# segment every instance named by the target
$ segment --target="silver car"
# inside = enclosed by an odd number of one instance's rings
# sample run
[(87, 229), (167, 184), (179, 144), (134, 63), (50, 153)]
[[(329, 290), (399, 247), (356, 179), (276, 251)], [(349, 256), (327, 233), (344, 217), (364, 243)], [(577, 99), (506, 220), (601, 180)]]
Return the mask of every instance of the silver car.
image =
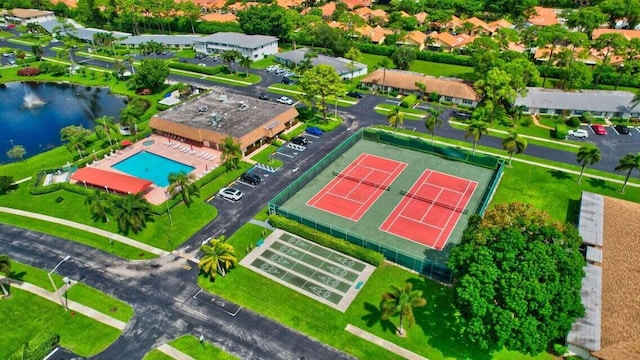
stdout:
[(224, 188), (223, 188), (218, 192), (218, 196), (229, 200), (236, 201), (240, 200), (243, 196), (243, 193), (239, 190), (234, 188), (226, 187)]
[(287, 97), (283, 96), (279, 98), (278, 97), (277, 102), (288, 105), (293, 105), (294, 103), (294, 101)]

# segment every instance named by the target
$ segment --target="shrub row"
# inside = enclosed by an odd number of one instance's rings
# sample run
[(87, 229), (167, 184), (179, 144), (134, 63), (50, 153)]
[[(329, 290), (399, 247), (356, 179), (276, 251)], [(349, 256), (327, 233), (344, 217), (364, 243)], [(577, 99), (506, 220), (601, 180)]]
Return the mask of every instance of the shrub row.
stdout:
[(278, 215), (273, 214), (269, 216), (269, 223), (273, 226), (315, 242), (321, 245), (351, 256), (375, 266), (383, 265), (384, 257), (381, 253), (355, 245), (345, 240), (337, 238), (294, 221)]
[(416, 104), (418, 100), (417, 101), (417, 97), (415, 94), (411, 94), (404, 97), (400, 105), (401, 107), (406, 108), (413, 108)]
[(171, 68), (200, 73), (210, 75), (214, 75), (223, 72), (226, 67), (222, 65), (218, 65), (213, 67), (204, 66), (200, 66), (195, 64), (178, 62), (169, 62), (168, 66)]
[(60, 339), (59, 335), (48, 332), (37, 334), (33, 337), (15, 353), (10, 356), (9, 360), (37, 360), (44, 359), (58, 344)]
[(568, 133), (567, 127), (563, 124), (556, 124), (554, 134), (557, 139), (564, 139), (567, 137)]
[[(417, 59), (419, 60), (463, 66), (473, 66), (472, 60), (470, 56), (453, 54), (449, 53), (432, 51), (417, 51)], [(396, 46), (380, 45), (376, 45), (368, 43), (360, 43), (358, 46), (359, 50), (363, 53), (386, 56), (391, 56), (396, 49)]]

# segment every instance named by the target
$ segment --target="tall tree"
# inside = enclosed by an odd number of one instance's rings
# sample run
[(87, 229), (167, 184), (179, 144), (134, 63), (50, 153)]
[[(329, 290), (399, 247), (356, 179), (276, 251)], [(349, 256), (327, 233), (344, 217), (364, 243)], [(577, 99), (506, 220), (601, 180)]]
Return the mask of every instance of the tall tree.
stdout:
[(226, 242), (226, 238), (222, 236), (216, 239), (212, 239), (208, 244), (202, 245), (200, 249), (204, 252), (204, 255), (199, 262), (199, 267), (202, 272), (209, 277), (210, 281), (215, 281), (216, 274), (219, 273), (224, 277), (226, 275), (226, 271), (237, 264), (237, 259), (235, 255), (234, 248)]
[(112, 202), (113, 216), (117, 222), (119, 228), (123, 233), (127, 234), (130, 230), (137, 233), (146, 227), (146, 223), (152, 216), (149, 203), (144, 198), (142, 193), (138, 193), (136, 194), (130, 194), (116, 197)]
[(248, 71), (250, 68), (253, 61), (249, 56), (244, 56), (246, 57), (241, 57), (240, 62), (240, 66), (242, 66), (245, 70), (245, 77), (248, 77)]
[(228, 137), (223, 140), (221, 158), (228, 172), (237, 169), (240, 161), (243, 155), (240, 143), (235, 141), (232, 137)]
[[(229, 67), (229, 71), (231, 71), (231, 64), (235, 63), (236, 62), (242, 58), (242, 54), (237, 50), (225, 50), (221, 55), (222, 61)], [(236, 74), (237, 72), (237, 65), (236, 67)]]
[(443, 127), (443, 120), (439, 117), (443, 112), (443, 110), (433, 108), (429, 108), (428, 111), (429, 115), (425, 121), (425, 126), (427, 131), (431, 133), (431, 144), (433, 145), (434, 141), (435, 131)]
[(465, 139), (472, 136), (473, 142), (473, 147), (472, 154), (475, 154), (476, 147), (478, 142), (482, 135), (488, 134), (488, 123), (484, 121), (476, 120), (469, 124), (465, 133)]
[(394, 127), (394, 135), (397, 131), (397, 129), (398, 125), (402, 126), (404, 122), (404, 114), (399, 106), (396, 106), (389, 110), (387, 114), (387, 118), (389, 125), (390, 126)]
[(128, 126), (131, 130), (134, 135), (136, 133), (137, 125), (140, 119), (140, 115), (137, 109), (130, 105), (128, 105), (120, 110), (119, 115), (120, 125), (124, 126)]
[(331, 66), (323, 64), (319, 64), (304, 73), (300, 79), (299, 83), (301, 90), (305, 93), (303, 100), (308, 106), (314, 104), (323, 113), (323, 122), (327, 122), (328, 98), (336, 98), (344, 94), (343, 86), (340, 78), (335, 69)]
[(550, 46), (550, 51), (543, 78), (544, 78), (542, 85), (544, 87), (555, 52), (559, 46), (563, 45), (567, 40), (569, 32), (566, 28), (561, 25), (558, 24), (539, 28), (537, 35), (537, 46), (542, 47)]
[(356, 62), (360, 61), (362, 54), (359, 49), (355, 47), (351, 47), (347, 53), (345, 54), (345, 58), (351, 60), (349, 64), (349, 69), (351, 73), (351, 80), (353, 80), (353, 74), (356, 68), (355, 63)]
[(68, 148), (70, 152), (73, 149), (77, 150), (81, 159), (82, 157), (81, 150), (85, 149), (89, 143), (88, 136), (91, 135), (91, 131), (87, 129), (82, 126), (71, 125), (61, 129), (60, 132), (61, 141), (66, 142)]
[(582, 166), (579, 178), (577, 183), (581, 183), (582, 178), (587, 165), (592, 165), (600, 161), (601, 157), (600, 151), (598, 147), (594, 145), (588, 144), (590, 145), (581, 146), (578, 151), (577, 156), (577, 162)]
[(41, 61), (42, 59), (43, 53), (44, 51), (42, 45), (38, 44), (32, 44), (31, 47), (31, 51), (38, 61)]
[(94, 219), (103, 221), (110, 222), (109, 215), (111, 203), (110, 202), (111, 199), (109, 195), (103, 191), (99, 190), (95, 190), (93, 194), (86, 197), (84, 203), (89, 206), (89, 209)]
[(199, 187), (195, 184), (196, 178), (193, 173), (187, 174), (184, 172), (179, 172), (177, 173), (170, 173), (168, 177), (169, 183), (170, 183), (167, 191), (174, 196), (181, 194), (184, 203), (188, 206), (192, 203), (191, 196), (199, 196)]
[(511, 166), (512, 158), (515, 153), (519, 154), (525, 151), (527, 146), (527, 141), (522, 137), (514, 131), (511, 131), (507, 137), (503, 139), (502, 143), (503, 147), (509, 154), (509, 166)]
[(503, 105), (506, 109), (515, 99), (517, 94), (511, 85), (512, 79), (510, 75), (505, 71), (498, 68), (493, 68), (486, 74), (485, 78), (478, 80), (474, 85), (479, 94), (483, 97), (482, 101), (488, 101), (494, 104), (493, 108), (491, 109), (489, 122), (492, 122), (495, 114), (495, 105), (499, 103)]
[(11, 159), (20, 160), (24, 159), (23, 158), (26, 154), (27, 153), (25, 147), (22, 145), (13, 145), (11, 149), (6, 152), (7, 157)]
[(454, 306), (460, 317), (461, 335), (485, 348), (501, 348), (535, 355), (545, 350), (551, 342), (566, 336), (575, 320), (584, 314), (580, 293), (582, 286), (584, 259), (579, 250), (582, 241), (575, 227), (551, 221), (547, 214), (527, 204), (498, 204), (482, 216), (472, 216), (464, 232), (461, 243), (452, 250), (449, 260), (456, 281), (454, 285), (455, 295)]
[(408, 70), (412, 63), (416, 60), (417, 56), (416, 49), (410, 46), (399, 46), (394, 51), (391, 56), (393, 62), (398, 69), (403, 70)]
[(285, 39), (291, 32), (294, 28), (295, 20), (300, 17), (299, 13), (292, 12), (274, 3), (268, 6), (264, 5), (260, 6), (250, 6), (243, 10), (237, 12), (236, 16), (241, 29), (245, 34), (253, 34), (270, 35), (275, 36), (281, 39)]
[[(5, 274), (3, 275), (9, 276), (11, 273), (11, 260), (9, 256), (4, 254), (0, 254), (0, 273)], [(6, 288), (3, 282), (0, 282), (0, 288), (1, 288), (5, 298), (9, 297), (9, 293)]]
[(640, 169), (640, 152), (635, 154), (630, 153), (619, 159), (619, 164), (615, 167), (615, 171), (621, 171), (628, 170), (621, 192), (624, 193), (624, 191), (628, 182), (629, 178), (631, 174), (634, 169)]
[(163, 60), (145, 59), (141, 63), (131, 81), (137, 89), (146, 88), (155, 93), (159, 92), (162, 88), (169, 74), (169, 68)]
[(96, 127), (96, 133), (98, 138), (107, 137), (110, 145), (112, 145), (112, 140), (111, 135), (118, 132), (116, 124), (114, 122), (114, 117), (106, 115), (99, 118), (95, 119)]
[(419, 290), (413, 290), (413, 286), (410, 282), (406, 282), (402, 289), (391, 284), (389, 292), (383, 294), (380, 306), (383, 320), (387, 320), (396, 314), (399, 314), (399, 327), (397, 331), (398, 335), (403, 336), (405, 335), (404, 323), (406, 322), (408, 328), (415, 323), (415, 317), (413, 311), (413, 307), (422, 307), (426, 305), (426, 300), (422, 297), (423, 293)]
[(603, 57), (602, 62), (599, 67), (599, 70), (595, 79), (595, 89), (598, 86), (603, 70), (609, 63), (612, 55), (622, 55), (628, 46), (627, 40), (621, 34), (615, 33), (611, 33), (609, 34), (603, 34), (595, 40), (592, 46), (599, 51), (600, 55)]
[(25, 51), (21, 49), (17, 49), (16, 51), (15, 49), (15, 54), (16, 58), (22, 61), (24, 67), (25, 65), (26, 67), (25, 59), (26, 55)]
[(569, 28), (576, 28), (581, 32), (587, 35), (590, 40), (594, 29), (596, 29), (607, 20), (607, 16), (597, 7), (581, 7), (577, 9), (572, 9), (564, 13), (563, 18), (567, 19), (566, 23)]

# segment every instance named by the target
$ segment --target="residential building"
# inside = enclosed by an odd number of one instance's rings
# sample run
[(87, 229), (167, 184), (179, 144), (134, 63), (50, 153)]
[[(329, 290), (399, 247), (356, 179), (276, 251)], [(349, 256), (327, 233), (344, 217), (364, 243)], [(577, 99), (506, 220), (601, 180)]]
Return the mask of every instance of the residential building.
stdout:
[(195, 146), (202, 146), (221, 150), (224, 140), (229, 137), (240, 144), (243, 154), (249, 153), (266, 143), (271, 142), (279, 134), (296, 123), (298, 113), (295, 107), (242, 95), (231, 93), (226, 89), (216, 88), (210, 93), (183, 103), (154, 115), (151, 119), (149, 125), (154, 132), (163, 135), (173, 135), (181, 137)]
[(277, 0), (276, 2), (278, 6), (285, 8), (293, 8), (301, 6), (304, 2), (304, 0)]
[(429, 40), (426, 43), (428, 48), (447, 52), (451, 52), (455, 50), (460, 50), (464, 49), (467, 45), (471, 43), (476, 39), (477, 35), (460, 34), (454, 35), (450, 33), (446, 32), (438, 33), (434, 31), (426, 36)]
[(424, 25), (424, 24), (428, 19), (429, 15), (425, 12), (424, 11), (414, 15), (414, 16), (420, 25)]
[(364, 20), (368, 22), (377, 19), (375, 18), (381, 19), (384, 23), (388, 22), (388, 13), (381, 9), (377, 9), (373, 10), (367, 7), (362, 8), (354, 9), (353, 13), (359, 16)]
[(66, 21), (73, 26), (69, 28), (65, 29), (64, 24), (56, 19), (44, 21), (40, 24), (46, 31), (55, 36), (57, 32), (62, 34), (67, 33), (87, 43), (93, 43), (94, 35), (98, 33), (104, 33), (111, 34), (117, 41), (121, 41), (131, 36), (133, 34), (123, 32), (113, 31), (109, 31), (101, 29), (91, 28), (85, 28), (69, 20)]
[(235, 14), (229, 12), (225, 13), (217, 12), (213, 12), (215, 13), (208, 13), (201, 16), (200, 19), (204, 21), (219, 22), (236, 22), (237, 18)]
[(527, 25), (532, 26), (548, 26), (561, 23), (560, 22), (557, 16), (557, 12), (555, 9), (536, 6), (534, 8), (534, 12), (532, 16), (527, 20)]
[(379, 25), (374, 28), (369, 27), (370, 30), (366, 32), (360, 30), (360, 28), (356, 30), (361, 34), (361, 35), (370, 39), (372, 43), (379, 44), (383, 44), (385, 40), (387, 35), (393, 34), (393, 30), (383, 28)]
[(131, 36), (120, 42), (120, 44), (126, 45), (132, 47), (137, 47), (145, 43), (152, 41), (159, 43), (166, 47), (173, 47), (182, 49), (185, 48), (192, 48), (198, 39), (202, 38), (202, 35), (140, 35), (136, 36)]
[(511, 29), (514, 28), (514, 25), (508, 21), (503, 19), (499, 19), (488, 23), (487, 26), (491, 29), (492, 33), (494, 33), (503, 28), (507, 28)]
[(529, 88), (526, 97), (518, 96), (515, 102), (515, 106), (525, 106), (524, 112), (530, 114), (576, 116), (580, 116), (585, 112), (590, 112), (593, 116), (603, 118), (623, 118), (627, 119), (632, 117), (637, 118), (640, 113), (640, 108), (632, 109), (631, 104), (634, 94), (630, 92), (622, 91), (584, 90), (569, 92), (553, 89), (533, 88)]
[(258, 35), (248, 35), (240, 33), (226, 32), (217, 33), (202, 37), (195, 41), (195, 48), (196, 52), (209, 54), (214, 53), (221, 53), (228, 50), (236, 50), (240, 52), (242, 56), (251, 58), (253, 61), (260, 60), (267, 56), (276, 54), (278, 51), (278, 38), (272, 36)]
[(356, 8), (365, 7), (370, 7), (371, 5), (371, 0), (340, 0), (345, 4), (346, 4), (348, 9), (352, 10)]
[(620, 34), (628, 40), (640, 38), (640, 30), (622, 29), (599, 28), (593, 30), (592, 35), (592, 39), (595, 40), (604, 34), (614, 34), (612, 33)]
[[(318, 54), (316, 57), (312, 58), (311, 62), (313, 66), (322, 64), (332, 66), (342, 79), (348, 79), (366, 74), (368, 70), (367, 65), (356, 62), (352, 62), (352, 60), (340, 57), (333, 57), (321, 54)], [(275, 57), (277, 61), (287, 66), (294, 67), (298, 65), (305, 59), (305, 55), (311, 50), (307, 48), (299, 48), (299, 49), (276, 54)]]
[(429, 76), (419, 73), (399, 70), (385, 69), (378, 69), (360, 81), (361, 85), (366, 87), (374, 91), (387, 92), (397, 91), (402, 94), (410, 94), (408, 93), (420, 94), (420, 90), (416, 84), (418, 81), (426, 85), (426, 93), (437, 93), (441, 101), (451, 102), (455, 104), (476, 107), (481, 98), (473, 88), (472, 84), (466, 82), (460, 79), (450, 78), (440, 78)]
[(25, 25), (29, 23), (36, 23), (40, 24), (46, 21), (55, 20), (55, 15), (53, 11), (48, 11), (32, 9), (24, 9), (16, 8), (9, 11), (4, 14), (4, 19), (9, 22)]
[(423, 32), (418, 30), (414, 30), (406, 34), (402, 37), (397, 40), (397, 44), (412, 46), (416, 46), (419, 50), (423, 50), (425, 46), (425, 42), (427, 39), (427, 35)]

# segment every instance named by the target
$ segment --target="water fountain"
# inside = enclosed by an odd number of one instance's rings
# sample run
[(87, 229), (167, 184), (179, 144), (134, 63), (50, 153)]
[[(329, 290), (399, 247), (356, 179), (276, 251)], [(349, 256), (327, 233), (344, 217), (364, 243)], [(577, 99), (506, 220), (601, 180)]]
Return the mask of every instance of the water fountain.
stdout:
[(35, 94), (29, 91), (28, 90), (24, 83), (23, 82), (23, 86), (25, 94), (23, 98), (24, 102), (22, 107), (30, 109), (41, 106), (46, 104), (47, 103), (42, 100)]

